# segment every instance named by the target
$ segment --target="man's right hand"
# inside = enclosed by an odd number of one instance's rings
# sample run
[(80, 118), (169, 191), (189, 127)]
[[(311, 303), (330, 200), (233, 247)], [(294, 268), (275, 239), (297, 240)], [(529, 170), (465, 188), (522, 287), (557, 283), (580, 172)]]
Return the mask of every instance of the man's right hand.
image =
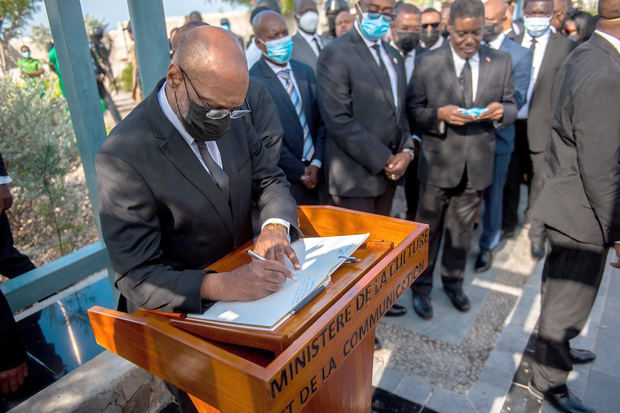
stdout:
[(13, 199), (11, 195), (10, 191), (7, 185), (5, 184), (0, 184), (0, 213), (4, 212), (4, 211), (10, 209), (13, 203)]
[(19, 387), (23, 384), (24, 380), (28, 375), (28, 370), (25, 362), (16, 367), (12, 369), (0, 372), (0, 389), (2, 394), (8, 394), (17, 391)]
[(464, 114), (459, 111), (459, 107), (455, 105), (445, 105), (447, 106), (440, 107), (437, 111), (437, 118), (449, 124), (457, 126), (462, 126), (475, 120), (475, 118)]
[(216, 301), (252, 301), (266, 296), (280, 289), (287, 278), (292, 277), (292, 272), (284, 265), (274, 260), (263, 261), (253, 260), (250, 263), (229, 272), (221, 273), (210, 273), (205, 275), (201, 287), (201, 296), (203, 299)]

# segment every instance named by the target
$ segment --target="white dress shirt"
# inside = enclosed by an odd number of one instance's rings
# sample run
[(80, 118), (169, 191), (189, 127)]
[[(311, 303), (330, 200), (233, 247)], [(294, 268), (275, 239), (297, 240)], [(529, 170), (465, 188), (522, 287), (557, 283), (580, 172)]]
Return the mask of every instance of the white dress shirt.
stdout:
[(309, 34), (300, 29), (298, 29), (297, 33), (299, 33), (302, 37), (309, 45), (312, 49), (316, 56), (318, 57), (320, 50), (316, 43), (317, 41), (322, 48), (322, 43), (319, 37), (316, 33), (314, 34)]
[[(299, 88), (293, 71), (288, 61), (285, 66), (280, 66), (275, 64), (271, 62), (266, 59), (264, 59), (269, 68), (273, 71), (285, 90), (287, 90), (286, 81), (280, 76), (277, 75), (281, 70), (289, 69), (290, 77), (293, 83), (293, 85), (303, 106), (303, 99), (301, 93), (299, 92)], [(314, 165), (321, 169), (322, 163), (319, 159), (315, 159), (311, 161), (311, 165)]]
[[(408, 53), (408, 54), (403, 57), (405, 66), (406, 76), (406, 82), (407, 84), (410, 80), (415, 67), (415, 60), (416, 52), (415, 48)], [(400, 52), (402, 56), (402, 52), (391, 39), (390, 45)]]
[[(479, 52), (476, 52), (475, 55), (468, 59), (471, 67), (472, 81), (472, 104), (476, 99), (478, 86), (479, 74)], [(450, 43), (450, 48), (452, 55), (455, 70), (457, 78), (459, 78), (464, 67), (466, 63), (466, 59), (462, 58), (456, 53), (451, 44)]]
[[(536, 46), (532, 58), (532, 70), (527, 95), (527, 100), (525, 104), (518, 112), (517, 119), (527, 119), (529, 110), (529, 105), (540, 69), (551, 32), (549, 28), (544, 34), (536, 38)], [(532, 42), (532, 37), (525, 31), (521, 46), (525, 48), (530, 49)]]
[(620, 39), (617, 38), (609, 34), (604, 32), (599, 29), (598, 29), (594, 31), (596, 33), (612, 44), (612, 45), (618, 52), (620, 55)]
[(262, 51), (258, 48), (253, 40), (252, 40), (246, 51), (246, 58), (248, 69), (248, 70), (252, 68), (252, 67), (260, 58), (262, 54)]
[(360, 30), (358, 21), (356, 20), (354, 24), (355, 28), (368, 48), (376, 63), (376, 64), (380, 66), (379, 57), (373, 47), (377, 43), (379, 46), (381, 58), (388, 72), (394, 101), (396, 109), (398, 110), (398, 82), (397, 73), (394, 65), (397, 62), (393, 62), (384, 47), (380, 40), (374, 41), (366, 38)]
[(499, 50), (506, 36), (506, 34), (504, 33), (500, 33), (495, 39), (490, 42), (487, 43), (487, 46), (493, 49), (498, 50)]
[[(210, 174), (210, 172), (201, 155), (197, 144), (194, 138), (186, 131), (178, 117), (171, 108), (165, 93), (166, 82), (165, 81), (158, 93), (158, 99), (161, 109), (165, 116), (171, 123), (188, 144), (190, 148), (205, 170)], [(207, 141), (206, 146), (209, 153), (218, 166), (223, 168), (221, 156), (219, 149), (215, 141)], [(270, 218), (263, 223), (261, 229), (265, 226), (271, 223), (285, 226), (288, 232), (290, 225), (288, 222), (277, 218)]]

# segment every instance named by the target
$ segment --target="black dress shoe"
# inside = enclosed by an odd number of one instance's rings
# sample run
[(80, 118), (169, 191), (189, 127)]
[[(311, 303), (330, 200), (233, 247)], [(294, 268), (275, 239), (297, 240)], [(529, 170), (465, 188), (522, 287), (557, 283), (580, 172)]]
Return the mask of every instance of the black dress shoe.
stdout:
[(426, 320), (430, 320), (433, 316), (433, 309), (430, 297), (429, 295), (418, 294), (414, 294), (413, 307), (415, 311), (422, 319)]
[(576, 396), (565, 386), (556, 391), (548, 391), (544, 392), (538, 389), (532, 379), (528, 384), (528, 391), (540, 400), (546, 400), (557, 409), (566, 413), (595, 413), (595, 410), (585, 406), (581, 400)]
[(380, 350), (382, 347), (381, 343), (375, 336), (374, 343), (374, 348), (375, 352), (376, 350)]
[(384, 316), (395, 317), (404, 315), (407, 313), (407, 309), (403, 306), (398, 304), (394, 304), (387, 312)]
[(462, 288), (452, 289), (444, 288), (444, 290), (448, 296), (452, 303), (454, 307), (458, 310), (462, 312), (466, 312), (470, 310), (470, 303), (468, 298), (463, 291)]
[(474, 268), (476, 273), (479, 273), (487, 271), (491, 268), (492, 262), (492, 251), (488, 250), (481, 249), (476, 259)]
[(503, 229), (500, 237), (500, 241), (507, 240), (505, 239), (510, 239), (514, 238), (516, 233), (516, 229), (514, 228), (510, 228), (512, 229)]
[(545, 249), (544, 242), (532, 242), (531, 247), (531, 254), (534, 259), (539, 260), (540, 260), (544, 257), (545, 253)]
[(574, 349), (570, 348), (570, 358), (573, 364), (585, 364), (593, 362), (596, 358), (596, 354), (588, 350), (580, 349)]

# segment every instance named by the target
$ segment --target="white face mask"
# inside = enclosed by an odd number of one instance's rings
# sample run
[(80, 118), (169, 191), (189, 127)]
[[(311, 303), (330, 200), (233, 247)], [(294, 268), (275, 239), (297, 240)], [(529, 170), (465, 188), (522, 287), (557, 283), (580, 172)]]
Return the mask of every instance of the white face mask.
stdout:
[(530, 17), (524, 16), (523, 20), (524, 22), (524, 26), (526, 30), (530, 36), (536, 38), (540, 36), (546, 32), (550, 25), (551, 17)]
[(299, 21), (298, 24), (299, 26), (304, 32), (314, 34), (317, 29), (319, 20), (319, 16), (317, 12), (313, 11), (309, 11), (305, 13), (300, 17), (298, 16)]

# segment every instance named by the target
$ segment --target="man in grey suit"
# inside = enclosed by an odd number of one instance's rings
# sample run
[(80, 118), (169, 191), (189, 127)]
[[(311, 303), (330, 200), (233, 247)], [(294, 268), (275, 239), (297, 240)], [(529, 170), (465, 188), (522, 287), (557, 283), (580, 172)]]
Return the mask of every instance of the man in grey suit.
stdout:
[[(620, 3), (616, 0), (600, 0), (598, 10), (600, 18), (598, 28), (590, 39), (570, 54), (558, 72), (553, 91), (554, 110), (549, 148), (546, 154), (547, 175), (541, 193), (532, 210), (532, 216), (544, 223), (547, 237), (552, 245), (543, 268), (541, 306), (538, 337), (535, 346), (533, 373), (530, 390), (540, 398), (544, 397), (563, 412), (593, 412), (568, 390), (565, 383), (575, 361), (570, 340), (578, 336), (585, 324), (597, 295), (609, 249), (612, 245), (620, 258), (620, 166), (618, 155), (620, 151), (620, 21)], [(618, 411), (618, 403), (609, 407), (609, 411)], [(620, 268), (617, 260), (611, 265)]]
[[(243, 53), (234, 37), (221, 28), (197, 27), (183, 37), (166, 75), (151, 94), (110, 133), (97, 154), (96, 161), (102, 231), (116, 275), (115, 283), (123, 296), (118, 306), (131, 312), (139, 307), (172, 312), (202, 312), (204, 303), (217, 300), (254, 300), (278, 290), (290, 272), (284, 265), (284, 254), (298, 264), (286, 236), (296, 236), (296, 207), (283, 173), (269, 157), (245, 113), (237, 110), (243, 104), (248, 84), (248, 74)], [(265, 262), (254, 261), (228, 273), (207, 272), (203, 269), (251, 238), (251, 200), (257, 201), (263, 227), (256, 244), (257, 252), (268, 258)]]
[[(323, 49), (318, 61), (318, 97), (320, 112), (327, 129), (324, 157), (324, 166), (327, 170), (328, 190), (334, 204), (342, 207), (389, 216), (397, 180), (403, 177), (413, 157), (413, 145), (405, 112), (405, 95), (406, 81), (404, 64), (399, 52), (381, 40), (393, 18), (394, 0), (362, 0), (357, 4), (358, 14), (353, 29), (334, 40)], [(405, 307), (394, 305), (391, 315), (400, 315), (406, 312)]]
[[(446, 234), (441, 269), (441, 275), (445, 292), (458, 311), (469, 311), (470, 303), (462, 288), (465, 265), (473, 229), (474, 217), (480, 203), (481, 192), (492, 183), (495, 146), (494, 131), (513, 124), (517, 110), (514, 95), (511, 60), (509, 55), (481, 45), (484, 21), (484, 9), (480, 0), (456, 0), (451, 7), (449, 26), (450, 36), (447, 45), (423, 55), (416, 64), (407, 102), (408, 113), (413, 123), (422, 132), (418, 176), (420, 183), (420, 200), (416, 220), (430, 225), (429, 266), (413, 285), (415, 311), (424, 319), (431, 319), (433, 314), (430, 294), (433, 282), (432, 276), (445, 224)], [(463, 108), (487, 108), (479, 115), (462, 114)]]
[[(524, 174), (528, 174), (529, 194), (529, 207), (533, 205), (542, 187), (543, 175), (544, 153), (548, 144), (553, 109), (551, 100), (552, 86), (558, 69), (575, 45), (571, 40), (557, 33), (553, 33), (550, 28), (550, 22), (553, 15), (553, 0), (524, 0), (524, 19), (525, 29), (517, 36), (509, 34), (520, 45), (532, 51), (532, 69), (526, 104), (520, 108), (515, 126), (516, 131), (515, 148), (511, 160), (504, 195), (502, 224), (506, 236), (512, 236), (518, 223), (517, 210), (519, 203), (519, 186)], [(534, 258), (542, 259), (544, 255), (544, 246), (543, 225), (532, 219), (528, 212), (528, 219), (530, 226), (531, 253)]]
[[(502, 198), (512, 151), (514, 150), (515, 130), (514, 124), (500, 130), (495, 130), (496, 145), (493, 176), (492, 184), (484, 190), (484, 213), (482, 223), (482, 232), (479, 242), (479, 252), (474, 267), (476, 272), (485, 272), (492, 266), (492, 251), (499, 243), (501, 229), (502, 209)], [(485, 30), (483, 39), (488, 47), (509, 53), (512, 59), (513, 77), (515, 88), (515, 98), (518, 109), (525, 105), (530, 78), (531, 68), (531, 51), (521, 46), (505, 35), (502, 31), (502, 23), (506, 15), (507, 7), (505, 0), (489, 0), (484, 3), (485, 13)]]
[(319, 19), (317, 6), (314, 0), (296, 0), (294, 7), (295, 15), (295, 19), (297, 23), (298, 29), (297, 33), (292, 37), (293, 43), (293, 50), (290, 59), (304, 63), (311, 67), (316, 76), (318, 56), (323, 47), (322, 41), (317, 33)]

